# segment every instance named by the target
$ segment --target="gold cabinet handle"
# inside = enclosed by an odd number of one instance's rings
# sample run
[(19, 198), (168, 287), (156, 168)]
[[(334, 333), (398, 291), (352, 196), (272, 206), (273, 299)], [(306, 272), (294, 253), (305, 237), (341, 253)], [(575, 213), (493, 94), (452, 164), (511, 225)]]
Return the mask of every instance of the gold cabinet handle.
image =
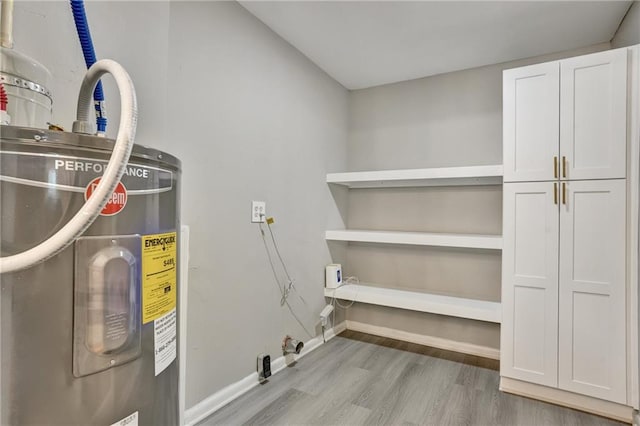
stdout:
[(553, 157), (554, 167), (554, 178), (558, 178), (558, 157), (556, 156)]
[(557, 205), (558, 203), (558, 188), (557, 183), (554, 183), (554, 204)]
[(564, 155), (562, 158), (562, 177), (565, 178), (566, 178), (566, 171), (567, 165), (566, 158)]
[(566, 204), (566, 183), (564, 182), (562, 182), (562, 202), (565, 206)]

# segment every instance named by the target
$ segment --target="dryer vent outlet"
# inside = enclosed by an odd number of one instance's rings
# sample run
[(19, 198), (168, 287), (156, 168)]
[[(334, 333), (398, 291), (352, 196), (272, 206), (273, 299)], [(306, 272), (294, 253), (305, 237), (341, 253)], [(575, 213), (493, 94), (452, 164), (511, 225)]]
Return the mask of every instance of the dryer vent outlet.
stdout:
[(291, 354), (300, 354), (303, 347), (304, 347), (304, 343), (287, 335), (283, 340), (282, 345), (283, 355)]
[(257, 371), (259, 376), (259, 380), (261, 383), (265, 381), (269, 377), (271, 376), (271, 371), (270, 356), (266, 354), (259, 354), (257, 360)]

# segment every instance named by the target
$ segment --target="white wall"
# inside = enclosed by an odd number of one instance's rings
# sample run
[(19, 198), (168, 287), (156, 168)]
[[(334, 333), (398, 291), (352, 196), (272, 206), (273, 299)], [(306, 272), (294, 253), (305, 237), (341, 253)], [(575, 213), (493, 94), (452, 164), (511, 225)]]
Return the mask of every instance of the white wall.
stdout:
[(187, 363), (187, 407), (254, 370), (257, 353), (266, 352), (279, 357), (281, 340), (286, 332), (305, 340), (310, 339), (279, 303), (280, 298), (272, 277), (257, 226), (249, 222), (250, 200), (267, 201), (267, 210), (275, 219), (274, 231), (284, 258), (299, 290), (309, 305), (309, 309), (294, 295), (291, 302), (311, 331), (323, 305), (324, 265), (331, 262), (323, 234), (327, 226), (340, 226), (340, 219), (324, 179), (327, 171), (345, 168), (347, 92), (340, 86), (236, 3), (219, 2), (171, 3), (170, 26), (169, 103), (174, 106), (168, 128), (173, 149), (184, 162), (183, 199), (183, 218), (192, 228), (189, 310), (189, 349)]
[(505, 69), (608, 49), (609, 43), (602, 44), (575, 50), (444, 74), (366, 89), (352, 91), (350, 96), (349, 119), (348, 166), (351, 171), (363, 170), (497, 164), (502, 163), (502, 71)]
[[(112, 2), (90, 1), (86, 8), (98, 59), (110, 58), (116, 60), (125, 67), (133, 79), (137, 92), (139, 108), (139, 118), (137, 136), (137, 143), (158, 147), (158, 142), (165, 138), (167, 86), (169, 2)], [(43, 63), (53, 74), (51, 89), (54, 97), (52, 121), (70, 131), (76, 112), (77, 94), (86, 69), (69, 4), (65, 1), (52, 1), (36, 2), (19, 0), (15, 2), (14, 19), (14, 29), (15, 49), (20, 51)], [(109, 76), (103, 79), (109, 123), (108, 136), (115, 137), (119, 120), (119, 100), (114, 82)]]
[[(235, 2), (88, 2), (86, 6), (98, 57), (115, 59), (125, 65), (136, 85), (140, 109), (137, 142), (168, 151), (183, 160), (182, 221), (191, 226), (190, 280), (187, 365), (187, 407), (255, 371), (256, 357), (261, 351), (279, 357), (282, 336), (289, 334), (306, 341), (309, 337), (279, 302), (280, 296), (271, 272), (257, 226), (249, 221), (251, 200), (266, 200), (268, 213), (275, 217), (274, 233), (295, 284), (308, 307), (294, 293), (291, 302), (307, 329), (316, 334), (315, 321), (325, 302), (323, 295), (324, 267), (331, 259), (322, 234), (327, 227), (341, 227), (343, 222), (324, 179), (326, 172), (345, 169), (348, 92)], [(69, 129), (74, 118), (77, 93), (85, 69), (68, 2), (16, 2), (15, 25), (16, 48), (43, 62), (54, 73), (54, 120)], [(111, 136), (117, 129), (118, 98), (110, 81), (106, 92)]]
[(611, 41), (612, 48), (625, 47), (640, 43), (640, 1), (634, 1), (617, 31), (614, 37)]

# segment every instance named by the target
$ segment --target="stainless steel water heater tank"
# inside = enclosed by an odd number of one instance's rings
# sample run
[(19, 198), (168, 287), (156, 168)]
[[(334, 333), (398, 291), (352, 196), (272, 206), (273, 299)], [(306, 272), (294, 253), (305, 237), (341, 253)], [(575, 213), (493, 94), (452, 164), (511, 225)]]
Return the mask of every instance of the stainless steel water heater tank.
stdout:
[[(180, 219), (179, 206), (180, 162), (174, 156), (135, 144), (124, 175), (100, 215), (82, 236), (61, 252), (44, 262), (20, 271), (1, 274), (0, 335), (0, 425), (178, 425), (178, 357), (179, 239)], [(112, 140), (92, 136), (3, 125), (0, 129), (0, 211), (1, 257), (16, 254), (34, 246), (60, 229), (80, 208), (96, 186), (105, 169), (113, 144)]]

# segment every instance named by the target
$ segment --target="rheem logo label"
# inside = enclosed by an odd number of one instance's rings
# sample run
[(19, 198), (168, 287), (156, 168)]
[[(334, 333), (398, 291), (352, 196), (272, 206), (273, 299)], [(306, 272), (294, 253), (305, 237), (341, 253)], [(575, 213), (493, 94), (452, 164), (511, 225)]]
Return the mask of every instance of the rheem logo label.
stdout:
[[(127, 191), (122, 182), (119, 182), (114, 191), (109, 198), (106, 205), (101, 212), (100, 215), (105, 216), (112, 216), (124, 209), (127, 201)], [(98, 185), (101, 178), (96, 178), (87, 185), (85, 192), (85, 201), (90, 198)]]

